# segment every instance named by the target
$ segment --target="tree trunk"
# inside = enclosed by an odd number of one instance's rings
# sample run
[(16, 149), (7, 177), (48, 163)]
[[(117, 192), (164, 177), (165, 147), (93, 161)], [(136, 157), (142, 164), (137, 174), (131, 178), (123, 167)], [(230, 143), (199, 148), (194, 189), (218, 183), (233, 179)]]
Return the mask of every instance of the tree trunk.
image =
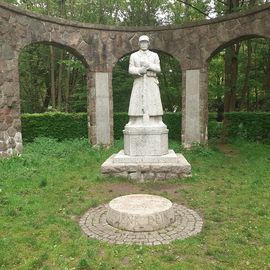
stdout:
[(60, 17), (65, 18), (66, 18), (65, 5), (65, 0), (60, 0), (58, 1), (59, 7), (59, 9)]
[(184, 10), (185, 17), (188, 17), (189, 15), (190, 6), (188, 5), (190, 4), (189, 1), (190, 0), (186, 0), (184, 1), (185, 3), (185, 12)]
[(237, 11), (237, 7), (238, 8), (240, 3), (239, 0), (227, 0), (227, 13), (231, 13)]
[(58, 96), (57, 102), (57, 106), (58, 110), (61, 110), (62, 104), (62, 83), (63, 67), (63, 63), (62, 63), (64, 56), (64, 50), (62, 49), (60, 49), (60, 60), (58, 81), (58, 93), (57, 98)]
[(44, 101), (43, 102), (43, 109), (45, 112), (48, 108), (50, 101), (51, 98), (50, 87), (47, 87), (47, 89)]
[(55, 58), (54, 49), (52, 45), (50, 45), (50, 68), (51, 84), (51, 104), (53, 109), (55, 109), (56, 103), (56, 99), (55, 82), (55, 73), (54, 69), (55, 63)]
[(48, 15), (50, 15), (50, 0), (47, 0), (46, 3), (47, 16)]
[(71, 73), (70, 71), (69, 86), (69, 96), (73, 96), (74, 92), (76, 87), (75, 87), (76, 85), (79, 73), (78, 69), (73, 69)]
[(248, 40), (246, 44), (247, 46), (247, 60), (245, 72), (245, 77), (244, 84), (242, 89), (241, 98), (240, 109), (243, 110), (248, 109), (246, 105), (250, 103), (249, 101), (249, 98), (250, 96), (248, 92), (249, 92), (249, 83), (251, 66), (251, 62), (252, 58), (251, 59), (252, 53), (252, 47), (251, 40)]
[(236, 98), (237, 85), (238, 69), (238, 55), (240, 46), (241, 45), (237, 44), (234, 46), (233, 56), (231, 64), (231, 97), (230, 102), (229, 111), (233, 111), (235, 110)]
[(65, 94), (65, 112), (68, 112), (69, 110), (69, 104), (70, 88), (70, 69), (68, 66), (67, 71), (66, 78), (65, 87), (66, 85)]
[[(225, 86), (226, 90), (224, 98), (224, 112), (228, 112), (233, 111), (235, 110), (236, 98), (236, 87), (238, 71), (238, 55), (240, 46), (239, 43), (237, 43), (225, 49)], [(239, 6), (239, 0), (227, 0), (227, 13), (231, 13), (235, 11)]]
[(238, 55), (240, 46), (238, 43), (233, 45), (226, 49), (225, 54), (225, 84), (226, 90), (224, 98), (224, 111), (226, 112), (230, 112), (235, 110), (236, 98), (237, 83), (238, 67)]
[(255, 91), (255, 97), (256, 99), (255, 110), (258, 111), (258, 90), (256, 86)]

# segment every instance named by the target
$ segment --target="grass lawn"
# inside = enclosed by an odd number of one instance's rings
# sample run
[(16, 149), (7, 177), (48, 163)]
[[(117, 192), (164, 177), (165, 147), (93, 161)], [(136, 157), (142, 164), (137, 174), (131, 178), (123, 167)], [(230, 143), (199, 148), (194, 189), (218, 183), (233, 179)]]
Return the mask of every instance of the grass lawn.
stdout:
[[(117, 142), (115, 146), (109, 149), (99, 149), (90, 148), (86, 140), (67, 141), (60, 143), (50, 139), (42, 139), (25, 145), (23, 156), (0, 161), (0, 269), (16, 270), (21, 269), (66, 270), (77, 269), (81, 270), (94, 269), (133, 269), (208, 270), (212, 269), (227, 270), (231, 269), (256, 270), (270, 269), (270, 145), (244, 142), (235, 142), (228, 145), (211, 145), (207, 148), (199, 147), (191, 151), (183, 151), (178, 143), (171, 141), (171, 147), (178, 152), (182, 151), (192, 166), (193, 177), (185, 179), (150, 183), (136, 183), (122, 179), (105, 179), (100, 176), (100, 165), (113, 153), (122, 148), (122, 142)], [(161, 195), (195, 210), (203, 217), (204, 225), (202, 232), (196, 236), (183, 240), (178, 240), (168, 245), (149, 247), (141, 246), (113, 245), (87, 238), (81, 231), (78, 221), (79, 217), (89, 208), (105, 203), (118, 196), (137, 192)]]

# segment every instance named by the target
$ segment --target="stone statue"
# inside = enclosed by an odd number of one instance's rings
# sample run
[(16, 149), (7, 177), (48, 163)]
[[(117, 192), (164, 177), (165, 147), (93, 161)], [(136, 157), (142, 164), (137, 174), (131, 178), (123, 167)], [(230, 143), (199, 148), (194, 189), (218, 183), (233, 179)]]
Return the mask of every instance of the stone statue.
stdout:
[(158, 83), (157, 74), (161, 71), (159, 58), (157, 54), (149, 50), (150, 41), (148, 36), (143, 35), (139, 39), (139, 44), (140, 50), (130, 55), (129, 73), (135, 77), (130, 100), (129, 109), (129, 121), (125, 126), (123, 131), (124, 137), (124, 149), (113, 155), (102, 164), (102, 174), (127, 177), (141, 181), (148, 179), (164, 179), (187, 176), (191, 176), (191, 167), (182, 154), (177, 154), (172, 150), (168, 148), (168, 131), (167, 127), (162, 120), (163, 111)]
[(158, 78), (157, 77), (157, 73), (161, 72), (160, 63), (159, 59), (158, 54), (149, 50), (150, 41), (149, 43), (149, 37), (145, 35), (139, 37), (139, 44), (140, 50), (130, 55), (129, 72), (135, 77), (132, 91), (130, 100), (129, 109), (128, 116), (129, 114), (129, 125), (140, 124), (147, 122), (149, 124), (163, 124), (162, 121), (163, 110), (160, 95)]
[(139, 37), (139, 44), (140, 50), (130, 55), (129, 73), (135, 77), (132, 90), (129, 107), (129, 122), (125, 125), (124, 136), (124, 154), (131, 156), (156, 156), (168, 154), (168, 129), (162, 120), (163, 110), (160, 96), (159, 83), (157, 77), (157, 73), (161, 71), (159, 58), (157, 54), (149, 50), (149, 37), (145, 35)]

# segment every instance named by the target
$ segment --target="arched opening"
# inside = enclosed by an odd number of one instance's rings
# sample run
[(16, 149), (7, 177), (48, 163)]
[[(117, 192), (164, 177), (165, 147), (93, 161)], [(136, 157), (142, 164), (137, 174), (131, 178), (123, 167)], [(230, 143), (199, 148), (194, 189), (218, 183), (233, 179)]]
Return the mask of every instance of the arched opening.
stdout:
[[(248, 35), (232, 40), (216, 49), (209, 60), (209, 64), (208, 68), (209, 74), (208, 108), (210, 112), (214, 112), (214, 114), (210, 114), (209, 129), (209, 138), (225, 137), (229, 136), (253, 139), (264, 137), (268, 131), (264, 126), (264, 114), (252, 114), (244, 112), (265, 112), (270, 110), (270, 40), (259, 36), (252, 36)], [(225, 122), (226, 129), (221, 128)]]
[(209, 74), (209, 90), (208, 94), (209, 98), (209, 111), (218, 113), (218, 119), (222, 121), (224, 112), (241, 111), (255, 112), (258, 111), (270, 111), (270, 39), (253, 35), (249, 36), (240, 37), (222, 45), (214, 51), (209, 60), (209, 64), (208, 68)]
[[(73, 138), (74, 136), (83, 137), (87, 137), (87, 96), (86, 71), (86, 63), (83, 59), (74, 49), (54, 43), (42, 42), (40, 43), (33, 43), (23, 48), (19, 56), (20, 93), (22, 118), (22, 133), (24, 141), (30, 141), (39, 136), (43, 136), (54, 137), (58, 139)], [(31, 126), (27, 120), (32, 115), (27, 115), (28, 117), (24, 117), (24, 114), (43, 113), (47, 112), (58, 114), (60, 115), (52, 117), (46, 114), (48, 127)], [(83, 114), (76, 118), (78, 122), (82, 121), (80, 130), (81, 136), (75, 126), (75, 116), (63, 117), (61, 121), (61, 113), (77, 113), (82, 112)], [(62, 135), (52, 128), (61, 123)], [(37, 114), (36, 116), (36, 122), (39, 121)], [(59, 117), (59, 122), (56, 121)], [(54, 123), (49, 122), (54, 120)], [(67, 121), (70, 123), (63, 123)], [(32, 129), (31, 133), (29, 129)]]
[[(152, 50), (159, 54), (161, 68), (161, 72), (158, 76), (161, 99), (164, 112), (163, 120), (167, 125), (169, 129), (169, 137), (173, 139), (180, 139), (181, 129), (181, 118), (180, 120), (182, 89), (182, 77), (180, 64), (174, 57), (164, 52)], [(128, 72), (130, 53), (119, 59), (113, 69), (113, 106), (115, 119), (114, 127), (115, 137), (118, 138), (122, 137), (122, 131), (128, 120), (127, 112), (128, 112), (130, 98), (134, 79)], [(117, 121), (121, 122), (120, 124), (115, 122)], [(117, 114), (120, 117), (116, 117)]]

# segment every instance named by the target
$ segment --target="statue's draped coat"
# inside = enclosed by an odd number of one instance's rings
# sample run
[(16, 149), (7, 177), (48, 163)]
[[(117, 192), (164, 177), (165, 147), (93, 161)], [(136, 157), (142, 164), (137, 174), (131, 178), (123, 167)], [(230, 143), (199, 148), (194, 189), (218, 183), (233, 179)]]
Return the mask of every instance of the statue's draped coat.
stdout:
[[(163, 111), (158, 83), (158, 80), (156, 74), (161, 71), (159, 58), (157, 54), (149, 50), (145, 51), (140, 50), (130, 55), (129, 73), (135, 76), (130, 100), (128, 116), (141, 116), (145, 113), (151, 116), (159, 116), (163, 115)], [(150, 63), (150, 66), (147, 72), (144, 76), (139, 73), (140, 68), (142, 67), (141, 62), (144, 61)]]

